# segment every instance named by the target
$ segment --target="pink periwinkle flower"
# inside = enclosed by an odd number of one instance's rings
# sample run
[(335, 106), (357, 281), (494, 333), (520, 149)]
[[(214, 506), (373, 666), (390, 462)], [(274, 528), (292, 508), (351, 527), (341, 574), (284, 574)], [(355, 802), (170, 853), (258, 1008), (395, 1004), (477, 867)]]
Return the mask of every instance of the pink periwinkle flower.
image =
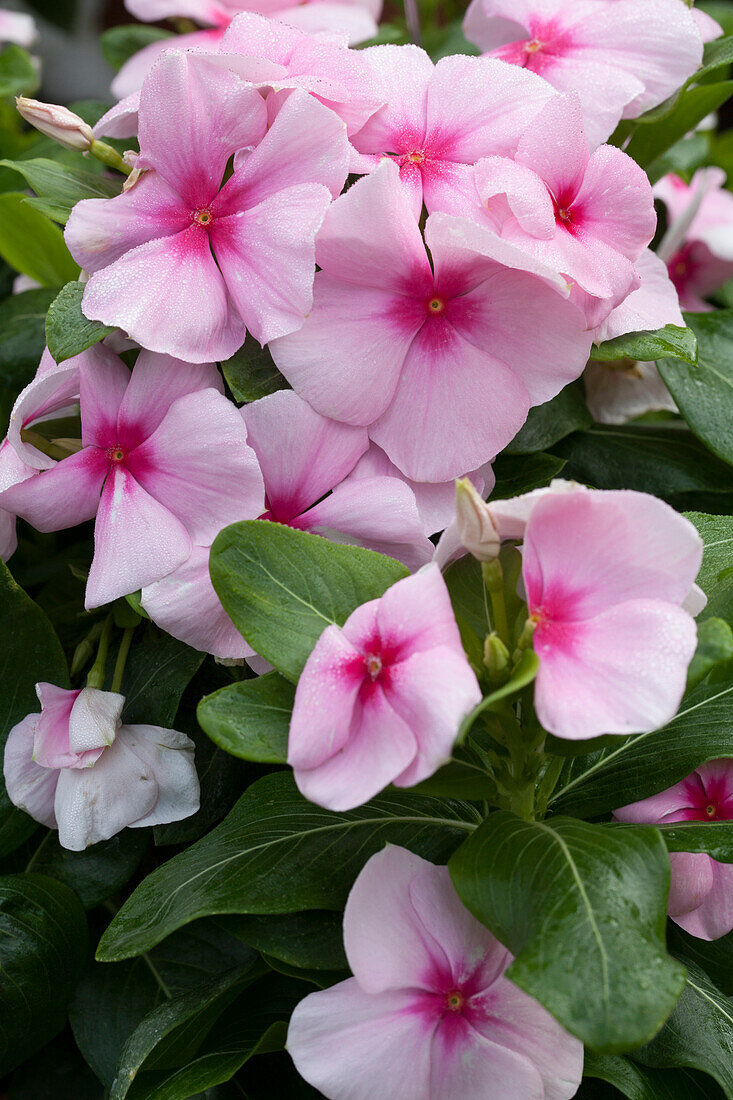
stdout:
[[(0, 443), (0, 493), (14, 485), (32, 476), (35, 472), (34, 468), (25, 463), (18, 455), (7, 438)], [(15, 513), (0, 507), (0, 559), (7, 562), (17, 548), (16, 519)]]
[(370, 858), (353, 884), (344, 913), (344, 946), (354, 977), (308, 996), (294, 1009), (286, 1045), (300, 1074), (330, 1100), (536, 1100), (571, 1100), (580, 1085), (583, 1065), (583, 1044), (564, 1030), (542, 1006), (503, 975), (513, 957), (463, 906), (453, 887), (446, 866), (436, 866), (402, 848), (391, 845)]
[[(248, 328), (261, 344), (299, 328), (312, 305), (315, 236), (332, 196), (339, 193), (346, 177), (349, 148), (343, 121), (301, 89), (292, 92), (266, 134), (266, 104), (257, 89), (199, 57), (169, 50), (147, 77), (141, 96), (139, 170), (147, 169), (130, 189), (109, 200), (85, 200), (74, 207), (66, 229), (66, 241), (77, 262), (91, 274), (81, 305), (86, 316), (123, 329), (144, 347), (192, 362), (227, 359), (241, 346)], [(230, 156), (235, 155), (234, 174), (221, 186)]]
[(506, 156), (513, 155), (522, 132), (552, 94), (546, 82), (496, 60), (457, 55), (443, 58), (435, 66), (425, 51), (413, 45), (379, 45), (366, 50), (363, 55), (372, 70), (376, 96), (384, 104), (351, 139), (356, 150), (363, 154), (358, 168), (364, 172), (373, 169), (387, 154), (396, 162), (415, 217), (419, 218), (424, 201), (428, 211), (447, 210), (451, 195), (471, 187), (471, 166), (480, 158), (493, 154)]
[[(256, 455), (264, 481), (265, 499), (260, 518), (309, 531), (338, 542), (363, 546), (402, 560), (413, 571), (432, 559), (433, 545), (426, 536), (414, 491), (400, 477), (382, 475), (350, 480), (348, 476), (368, 447), (367, 430), (331, 421), (317, 413), (292, 391), (281, 391), (247, 405), (240, 411), (247, 430), (247, 442)], [(152, 619), (172, 635), (198, 649), (222, 658), (249, 658), (254, 652), (230, 621), (215, 592), (209, 576), (209, 545), (195, 546), (189, 558), (177, 570), (142, 590), (142, 604)]]
[(369, 800), (391, 782), (400, 787), (415, 786), (449, 760), (461, 720), (482, 698), (478, 683), (464, 653), (446, 585), (436, 564), (430, 564), (418, 573), (394, 584), (381, 598), (359, 606), (342, 627), (332, 624), (324, 630), (309, 658), (299, 679), (290, 728), (288, 756), (299, 789), (309, 800), (338, 812), (353, 808)]
[(121, 716), (125, 700), (122, 695), (93, 688), (66, 690), (45, 682), (35, 685), (42, 712), (29, 715), (10, 730), (5, 748), (4, 778), (10, 800), (40, 823), (58, 831), (60, 846), (77, 852), (109, 838), (127, 826), (136, 828), (168, 823), (190, 816), (199, 809), (199, 784), (194, 761), (194, 743), (183, 733), (150, 725), (122, 725)]
[(488, 462), (516, 435), (530, 406), (547, 401), (584, 369), (591, 341), (582, 312), (561, 295), (570, 293), (564, 279), (531, 257), (471, 220), (436, 213), (429, 216), (424, 235), (434, 263), (432, 268), (395, 164), (386, 159), (373, 173), (356, 182), (329, 210), (315, 247), (318, 266), (313, 308), (301, 330), (271, 343), (273, 359), (296, 391), (324, 416), (369, 429), (369, 436), (408, 478), (442, 483)]
[(29, 49), (37, 39), (37, 29), (34, 21), (30, 15), (0, 8), (0, 43), (13, 43)]
[[(671, 918), (691, 935), (706, 940), (718, 939), (733, 930), (733, 864), (718, 862), (705, 853), (670, 852), (671, 884), (668, 910)], [(680, 821), (716, 822), (733, 820), (733, 760), (725, 758), (701, 764), (692, 774), (668, 790), (615, 811), (615, 819), (627, 823), (664, 825)]]
[[(700, 610), (693, 584), (702, 560), (702, 540), (693, 525), (658, 498), (633, 491), (589, 491), (579, 487), (574, 491), (546, 491), (534, 497), (524, 530), (523, 575), (529, 613), (535, 624), (534, 645), (540, 664), (535, 686), (535, 706), (542, 725), (556, 736), (573, 740), (603, 735), (647, 732), (665, 725), (674, 717), (685, 689), (687, 669), (696, 649), (696, 626), (687, 606)], [(523, 517), (515, 511), (515, 520), (521, 524)]]
[(733, 276), (733, 195), (725, 187), (725, 173), (717, 168), (699, 169), (688, 186), (679, 176), (667, 175), (655, 186), (654, 193), (666, 206), (669, 227), (658, 249), (659, 255), (667, 265), (669, 275), (678, 293), (682, 308), (693, 311), (708, 311), (713, 307), (705, 300)]
[(225, 524), (261, 514), (264, 500), (262, 482), (255, 456), (246, 443), (246, 430), (236, 408), (222, 395), (220, 375), (213, 364), (191, 365), (143, 351), (132, 373), (109, 351), (104, 362), (98, 358), (80, 367), (81, 449), (42, 472), (0, 494), (0, 506), (21, 515), (40, 531), (60, 530), (96, 517), (94, 555), (86, 589), (86, 607), (97, 607), (167, 575), (189, 558), (192, 547), (210, 541)]
[(587, 133), (592, 146), (607, 140), (621, 118), (634, 118), (671, 96), (701, 65), (703, 44), (700, 28), (687, 5), (679, 0), (472, 0), (464, 21), (464, 30), (469, 40), (495, 56), (540, 75), (561, 92), (577, 92), (581, 97)]

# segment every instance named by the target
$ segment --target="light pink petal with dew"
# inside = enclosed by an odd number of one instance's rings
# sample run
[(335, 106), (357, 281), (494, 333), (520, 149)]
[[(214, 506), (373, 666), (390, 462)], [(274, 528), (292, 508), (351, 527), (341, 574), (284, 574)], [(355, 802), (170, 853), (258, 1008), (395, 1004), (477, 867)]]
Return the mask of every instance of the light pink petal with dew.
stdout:
[(86, 608), (91, 609), (137, 590), (168, 574), (184, 562), (189, 555), (191, 543), (186, 529), (170, 511), (150, 495), (123, 466), (116, 466), (110, 473), (103, 492), (95, 527), (95, 550), (86, 588)]
[(210, 250), (208, 234), (196, 225), (183, 232), (139, 246), (89, 279), (81, 308), (88, 318), (122, 328), (129, 336), (148, 350), (170, 355), (188, 362), (222, 361), (231, 357), (244, 341), (245, 329)]
[[(133, 95), (138, 95), (149, 72), (165, 51), (170, 49), (207, 52), (216, 50), (224, 33), (223, 29), (217, 28), (196, 31), (182, 35), (175, 35), (151, 43), (135, 53), (125, 62), (111, 83), (110, 88), (112, 94), (121, 100)], [(125, 135), (109, 134), (112, 136), (129, 136)]]
[[(481, 343), (492, 351), (483, 351), (467, 340), (449, 321), (438, 317), (429, 319), (410, 346), (392, 402), (383, 414), (369, 428), (370, 436), (408, 477), (415, 480), (443, 482), (487, 461), (511, 441), (525, 420), (531, 400), (523, 382), (493, 353), (492, 339)], [(485, 334), (485, 329), (476, 339), (477, 344)], [(450, 303), (451, 310), (461, 299)]]
[(441, 940), (423, 923), (411, 900), (411, 885), (418, 876), (448, 873), (446, 868), (438, 868), (403, 847), (388, 844), (367, 861), (353, 884), (345, 907), (343, 929), (344, 945), (350, 967), (361, 988), (371, 995), (408, 988), (430, 991), (440, 987), (440, 979), (446, 968), (446, 958)]
[(553, 94), (547, 83), (535, 74), (492, 58), (478, 58), (457, 54), (439, 60), (429, 86), (427, 101), (427, 125), (426, 144), (444, 159), (473, 164), (482, 157), (493, 154), (510, 156), (515, 152), (522, 135)]
[(667, 724), (675, 716), (684, 692), (688, 666), (695, 652), (697, 636), (694, 620), (678, 607), (653, 599), (632, 599), (584, 621), (540, 624), (534, 634), (534, 647), (541, 663), (535, 684), (535, 707), (543, 727), (557, 736), (573, 740), (590, 738), (604, 734), (629, 734), (653, 731)]
[(304, 511), (345, 478), (369, 445), (366, 430), (339, 423), (317, 414), (305, 401), (292, 391), (283, 390), (242, 407), (241, 413), (246, 425), (248, 442), (255, 452), (262, 472), (269, 511), (276, 520), (287, 522)]
[(392, 653), (394, 661), (407, 660), (410, 656), (439, 647), (446, 647), (463, 657), (463, 650), (448, 591), (439, 569), (431, 563), (415, 575), (398, 581), (387, 590), (377, 603), (377, 619), (383, 644)]
[(324, 630), (309, 657), (298, 682), (290, 727), (288, 747), (288, 763), (295, 768), (315, 768), (343, 749), (350, 736), (352, 719), (357, 697), (366, 676), (363, 654), (347, 639), (339, 627), (332, 623)]
[(357, 426), (368, 425), (383, 413), (393, 397), (409, 349), (425, 320), (425, 303), (389, 291), (349, 284), (322, 271), (315, 276), (313, 309), (300, 330), (270, 343), (270, 350), (277, 366), (298, 393), (322, 415)]
[[(146, 79), (141, 92), (139, 130), (141, 155), (137, 166), (154, 168), (178, 194), (191, 211), (210, 204), (219, 190), (229, 158), (240, 149), (252, 146), (262, 139), (266, 128), (266, 111), (264, 101), (256, 88), (247, 85), (235, 74), (206, 62), (203, 55), (172, 50), (161, 55)], [(217, 110), (211, 111), (211, 102), (217, 103)]]
[(655, 599), (681, 605), (694, 581), (702, 559), (702, 541), (692, 523), (656, 497), (632, 491), (580, 492), (547, 495), (534, 506), (525, 537), (523, 571), (531, 608), (542, 606), (551, 617), (569, 621), (587, 618), (630, 599)]
[[(712, 882), (708, 891), (697, 908), (687, 913), (682, 913), (672, 917), (689, 934), (705, 940), (716, 940), (728, 934), (733, 928), (733, 865), (709, 860)], [(669, 855), (673, 868), (673, 882), (679, 873), (677, 863), (680, 853)], [(672, 915), (672, 893), (670, 893), (670, 915)]]
[(248, 445), (245, 425), (236, 407), (216, 390), (208, 389), (184, 395), (171, 406), (157, 429), (129, 458), (128, 466), (132, 474), (147, 491), (184, 524), (195, 545), (209, 545), (223, 527), (239, 520), (256, 518), (264, 511), (264, 487), (255, 454)]
[(692, 803), (688, 780), (683, 780), (670, 788), (647, 798), (628, 805), (614, 811), (614, 818), (624, 823), (641, 824), (649, 823), (654, 824), (688, 819), (687, 811), (691, 808)]
[(209, 547), (194, 546), (186, 561), (178, 568), (160, 580), (143, 588), (141, 595), (142, 606), (154, 622), (169, 634), (195, 649), (224, 659), (239, 659), (253, 655), (253, 651), (228, 617), (213, 588), (209, 573)]
[(34, 736), (39, 715), (31, 714), (13, 727), (8, 734), (4, 752), (4, 777), (7, 794), (13, 804), (26, 812), (37, 821), (50, 828), (56, 828), (56, 819), (54, 811), (54, 798), (59, 775), (59, 770), (42, 767), (32, 760)]
[(569, 1100), (576, 1095), (583, 1073), (583, 1044), (572, 1036), (536, 1001), (502, 976), (494, 985), (472, 1001), (472, 1025), (486, 1038), (529, 1060), (541, 1075), (544, 1083), (544, 1100)]
[(137, 359), (120, 407), (118, 420), (120, 429), (124, 435), (127, 447), (136, 447), (157, 429), (173, 403), (180, 397), (206, 389), (215, 389), (223, 393), (223, 381), (215, 363), (203, 363), (191, 364), (172, 357), (142, 350)]
[[(117, 103), (102, 116), (93, 128), (95, 138), (128, 138), (137, 136), (140, 94), (138, 90), (123, 93)], [(145, 51), (139, 51), (130, 61), (140, 58)], [(142, 73), (139, 82), (141, 86), (145, 73)], [(123, 69), (130, 64), (129, 61)], [(156, 46), (157, 42), (151, 45)]]
[(594, 332), (594, 341), (599, 344), (628, 332), (655, 330), (664, 327), (668, 324), (684, 327), (685, 322), (681, 314), (677, 292), (669, 277), (666, 265), (652, 250), (645, 249), (635, 261), (634, 266), (641, 280), (641, 286), (627, 297), (624, 302), (614, 309), (603, 324)]
[(122, 360), (108, 350), (105, 357), (86, 364), (80, 369), (80, 402), (83, 447), (111, 448), (122, 442), (118, 435), (118, 415), (120, 406), (131, 377), (129, 369)]
[(130, 190), (110, 199), (88, 199), (76, 204), (71, 213), (65, 231), (65, 239), (70, 252), (85, 271), (93, 273), (105, 268), (136, 247), (159, 238), (172, 236), (188, 228), (191, 223), (191, 210), (183, 204), (176, 192), (156, 172), (145, 172)]
[(59, 775), (54, 807), (59, 831), (59, 842), (66, 850), (79, 851), (117, 834), (124, 828), (151, 813), (158, 799), (158, 788), (152, 768), (131, 751), (122, 738), (118, 737), (113, 745), (104, 752), (93, 767), (80, 769), (63, 769)]
[(386, 692), (391, 705), (414, 733), (418, 744), (418, 755), (404, 772), (395, 778), (394, 782), (397, 787), (411, 787), (432, 775), (451, 758), (453, 747), (463, 718), (480, 702), (481, 694), (476, 677), (464, 655), (441, 647), (416, 654), (392, 668)]
[(368, 121), (361, 131), (353, 137), (353, 144), (360, 153), (402, 153), (421, 150), (424, 141), (427, 124), (428, 92), (435, 68), (427, 53), (415, 45), (387, 45), (370, 46), (363, 54), (371, 68), (378, 97), (385, 104)]
[(17, 453), (10, 441), (6, 438), (0, 442), (0, 493), (6, 489), (25, 480), (37, 472), (34, 468), (26, 463)]
[[(590, 361), (583, 375), (587, 405), (595, 421), (604, 424), (624, 424), (649, 412), (663, 411), (674, 413), (678, 408), (653, 362), (627, 364), (626, 370), (617, 363), (601, 363)], [(635, 325), (628, 331), (636, 331)]]
[(18, 546), (16, 527), (16, 516), (12, 513), (0, 508), (0, 560), (7, 562), (15, 552)]
[(377, 477), (344, 483), (294, 522), (293, 526), (319, 534), (335, 542), (365, 547), (399, 560), (411, 570), (417, 570), (432, 559), (433, 545), (424, 533), (414, 494), (405, 482), (397, 478)]
[(556, 227), (553, 203), (547, 187), (541, 178), (533, 169), (505, 157), (491, 156), (480, 159), (476, 164), (474, 171), (475, 186), (480, 202), (491, 209), (497, 197), (505, 196), (511, 212), (524, 232), (536, 238), (549, 239), (555, 237)]
[(433, 283), (432, 274), (421, 235), (400, 182), (399, 170), (393, 162), (385, 159), (372, 174), (358, 181), (330, 207), (318, 238), (316, 253), (317, 264), (329, 275), (357, 285), (405, 294), (430, 295)]
[(118, 738), (151, 770), (158, 788), (158, 799), (151, 812), (131, 822), (131, 826), (137, 828), (164, 824), (186, 818), (197, 812), (200, 804), (199, 782), (194, 760), (194, 742), (181, 732), (150, 725), (133, 725), (121, 727)]
[(375, 1096), (390, 1097), (398, 1087), (400, 1100), (425, 1100), (430, 1094), (430, 1045), (438, 1014), (423, 1014), (420, 994), (412, 990), (393, 990), (375, 995), (365, 993), (354, 978), (309, 995), (296, 1006), (289, 1024), (287, 1048), (299, 1073), (328, 1100), (374, 1100)]
[(482, 0), (471, 0), (463, 21), (463, 30), (467, 39), (484, 51), (490, 51), (506, 44), (526, 38), (529, 30), (529, 13), (525, 5), (520, 5), (513, 19), (508, 16), (504, 18), (493, 14), (493, 5)]
[(22, 430), (42, 420), (78, 413), (80, 385), (80, 367), (86, 363), (105, 360), (113, 354), (101, 343), (78, 356), (65, 361), (58, 367), (45, 350), (35, 378), (19, 395), (12, 410), (8, 430), (8, 439), (19, 457), (30, 466), (36, 469), (50, 469), (56, 464), (54, 460), (23, 439)]
[(68, 740), (71, 751), (77, 753), (85, 753), (106, 748), (113, 743), (120, 725), (121, 715), (125, 700), (123, 695), (86, 686), (78, 695), (73, 704), (68, 725)]
[(36, 686), (36, 691), (42, 710), (36, 724), (33, 748), (33, 760), (41, 766), (49, 768), (57, 768), (73, 766), (77, 759), (75, 753), (70, 747), (69, 724), (72, 709), (80, 694), (80, 690), (67, 690), (46, 682), (38, 682)]
[(544, 1084), (540, 1073), (529, 1059), (485, 1038), (461, 1016), (455, 1020), (448, 1016), (437, 1029), (431, 1048), (431, 1094), (437, 1097), (459, 1097), (463, 1100), (484, 1100), (488, 1096), (495, 1100), (545, 1100)]
[(308, 769), (294, 768), (294, 777), (298, 788), (307, 799), (330, 810), (341, 812), (360, 806), (374, 797), (405, 769), (416, 754), (417, 746), (413, 733), (390, 706), (378, 681), (365, 681), (355, 705), (347, 740), (341, 749), (318, 766)]
[(604, 242), (632, 260), (636, 260), (654, 236), (657, 221), (653, 203), (653, 193), (646, 173), (628, 156), (619, 149), (604, 144), (591, 155), (576, 200), (580, 213), (582, 229), (590, 235)]
[(299, 329), (310, 312), (313, 302), (313, 284), (315, 273), (315, 238), (330, 202), (330, 194), (326, 187), (316, 184), (306, 184), (287, 189), (238, 214), (215, 220), (211, 235), (212, 246), (228, 290), (249, 331), (262, 345)]
[(554, 95), (532, 121), (519, 141), (516, 156), (517, 162), (531, 169), (541, 177), (559, 204), (564, 205), (574, 198), (583, 179), (589, 157), (588, 142), (584, 132), (582, 107), (577, 95)]
[[(374, 15), (367, 8), (367, 4), (362, 7), (355, 4), (345, 3), (331, 3), (314, 0), (314, 2), (301, 4), (278, 11), (277, 18), (292, 26), (312, 34), (323, 33), (345, 35), (350, 46), (367, 41), (377, 34), (378, 26)], [(381, 8), (381, 4), (371, 6)]]
[[(286, 100), (267, 134), (229, 180), (214, 204), (214, 211), (221, 217), (252, 207), (289, 188), (304, 184), (320, 184), (326, 186), (334, 198), (341, 192), (348, 171), (349, 149), (345, 124), (330, 110), (304, 91), (296, 89)], [(283, 156), (283, 149), (287, 149), (287, 156)]]
[(13, 486), (0, 495), (0, 506), (22, 517), (38, 530), (46, 532), (66, 529), (93, 518), (98, 509), (101, 491), (108, 468), (108, 462), (103, 452), (94, 447), (83, 450), (59, 462), (53, 468)]
[(588, 328), (596, 328), (599, 315), (603, 319), (640, 284), (632, 263), (628, 258), (582, 227), (570, 231), (560, 224), (552, 240), (540, 240), (525, 238), (518, 233), (510, 239), (520, 247), (524, 246), (530, 254), (542, 263), (563, 273), (583, 293), (572, 299), (586, 316)]

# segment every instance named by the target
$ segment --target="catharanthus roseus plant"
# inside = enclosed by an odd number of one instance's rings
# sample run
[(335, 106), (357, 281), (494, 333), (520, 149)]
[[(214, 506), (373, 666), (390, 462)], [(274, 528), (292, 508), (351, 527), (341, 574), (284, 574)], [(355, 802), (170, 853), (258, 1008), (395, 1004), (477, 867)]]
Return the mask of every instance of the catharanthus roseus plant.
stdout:
[(127, 22), (102, 34), (102, 54), (116, 71), (106, 102), (60, 102), (51, 76), (72, 67), (71, 41), (51, 66), (28, 13), (0, 11), (0, 917), (0, 1093), (13, 1099), (188, 1100), (198, 1096), (344, 1100), (733, 1100), (733, 429), (733, 196), (728, 174), (733, 20), (723, 4), (665, 0), (408, 0), (383, 12), (377, 0), (125, 0)]

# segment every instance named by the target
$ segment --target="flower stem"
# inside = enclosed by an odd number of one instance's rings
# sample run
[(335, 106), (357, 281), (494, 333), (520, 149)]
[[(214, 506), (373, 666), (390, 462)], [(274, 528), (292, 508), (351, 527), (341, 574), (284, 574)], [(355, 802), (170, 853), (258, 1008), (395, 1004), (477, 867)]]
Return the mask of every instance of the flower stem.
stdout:
[(106, 618), (99, 642), (96, 659), (87, 676), (86, 686), (101, 689), (104, 685), (108, 650), (114, 623), (111, 611)]
[(96, 158), (107, 166), (122, 173), (127, 176), (131, 173), (132, 169), (124, 160), (122, 156), (111, 146), (105, 142), (94, 139), (88, 151)]
[(136, 625), (125, 629), (119, 648), (114, 670), (111, 688), (111, 692), (119, 692), (121, 687), (127, 659)]
[(492, 613), (492, 624), (498, 636), (507, 648), (511, 645), (504, 593), (502, 566), (498, 558), (491, 561), (482, 563), (482, 573), (485, 585), (490, 597)]
[(412, 42), (420, 47), (421, 44), (421, 30), (419, 13), (417, 0), (403, 0), (404, 4), (404, 10), (408, 31)]

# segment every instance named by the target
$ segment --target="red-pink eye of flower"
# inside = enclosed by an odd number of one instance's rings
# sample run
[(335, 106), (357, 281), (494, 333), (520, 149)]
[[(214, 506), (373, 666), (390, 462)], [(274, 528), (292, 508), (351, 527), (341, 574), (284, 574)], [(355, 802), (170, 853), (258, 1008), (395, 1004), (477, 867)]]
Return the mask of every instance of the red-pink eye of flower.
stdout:
[(125, 460), (125, 452), (119, 445), (115, 445), (107, 449), (106, 454), (107, 459), (111, 462), (119, 463)]
[(705, 809), (706, 815), (711, 818), (717, 815), (717, 807), (713, 804), (708, 804)]
[(192, 219), (198, 224), (205, 227), (209, 225), (213, 219), (213, 215), (210, 209), (205, 208), (195, 211), (192, 216)]
[(375, 654), (368, 654), (364, 659), (364, 663), (370, 676), (373, 681), (377, 679), (381, 672), (383, 667), (381, 658)]
[(536, 39), (533, 39), (526, 42), (524, 48), (525, 52), (529, 53), (533, 53), (539, 51), (542, 47), (542, 43)]
[(461, 1012), (465, 1004), (465, 998), (463, 994), (460, 990), (454, 990), (446, 995), (446, 1007), (449, 1012), (456, 1013)]
[(422, 163), (425, 159), (425, 154), (421, 152), (415, 151), (408, 154), (405, 159), (410, 162), (416, 164)]
[(439, 314), (443, 312), (445, 308), (445, 304), (444, 300), (438, 297), (433, 297), (427, 301), (427, 309), (430, 314)]
[(567, 222), (571, 220), (571, 213), (569, 209), (563, 208), (558, 208), (557, 212), (557, 216), (563, 221)]

